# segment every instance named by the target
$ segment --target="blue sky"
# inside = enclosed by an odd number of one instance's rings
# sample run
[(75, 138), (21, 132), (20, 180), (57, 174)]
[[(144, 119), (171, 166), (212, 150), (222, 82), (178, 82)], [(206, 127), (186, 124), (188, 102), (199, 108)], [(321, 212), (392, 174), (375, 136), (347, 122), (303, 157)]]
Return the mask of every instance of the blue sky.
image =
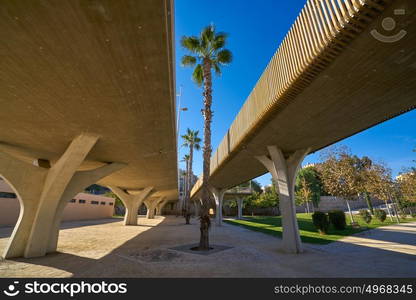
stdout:
[[(201, 113), (202, 103), (202, 89), (196, 86), (191, 79), (192, 69), (180, 67), (180, 59), (185, 53), (179, 44), (180, 38), (184, 35), (198, 35), (202, 28), (212, 23), (216, 26), (217, 30), (229, 33), (229, 38), (227, 48), (231, 50), (234, 56), (232, 64), (224, 68), (221, 78), (214, 78), (213, 87), (213, 105), (214, 117), (212, 127), (212, 142), (214, 151), (221, 140), (288, 30), (306, 1), (302, 0), (260, 0), (256, 1), (218, 0), (175, 0), (176, 75), (177, 92), (182, 85), (181, 107), (187, 107), (188, 111), (182, 112), (180, 118), (180, 135), (188, 128), (199, 130), (202, 138), (203, 128), (203, 121)], [(382, 161), (392, 168), (394, 176), (398, 174), (404, 166), (412, 166), (412, 159), (416, 159), (412, 149), (416, 148), (416, 111), (412, 111), (374, 127), (338, 143), (349, 147), (353, 153), (361, 156), (366, 155), (377, 161)], [(202, 172), (202, 150), (195, 154), (194, 167), (194, 173), (198, 175)], [(304, 164), (319, 161), (319, 152), (305, 157)], [(270, 175), (266, 174), (257, 180), (264, 185), (270, 183)], [(178, 153), (180, 158), (189, 151), (181, 146)], [(183, 143), (180, 139), (179, 146)], [(181, 162), (181, 168), (185, 168)]]

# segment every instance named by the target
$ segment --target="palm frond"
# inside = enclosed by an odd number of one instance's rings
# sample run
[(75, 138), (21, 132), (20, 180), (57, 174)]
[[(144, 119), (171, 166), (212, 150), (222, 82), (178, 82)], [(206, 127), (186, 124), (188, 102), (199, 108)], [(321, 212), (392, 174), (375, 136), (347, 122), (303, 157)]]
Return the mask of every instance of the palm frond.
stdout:
[(197, 36), (183, 36), (180, 43), (182, 47), (192, 52), (193, 53), (199, 53), (200, 49), (200, 42)]
[(213, 25), (208, 25), (210, 26), (206, 26), (201, 32), (200, 35), (200, 39), (202, 48), (207, 48), (210, 43), (214, 40), (215, 33), (215, 29)]
[(220, 33), (216, 33), (214, 39), (212, 43), (212, 47), (214, 50), (218, 50), (222, 48), (225, 45), (228, 34), (224, 32), (218, 32)]
[(216, 62), (215, 61), (212, 65), (213, 68), (216, 74), (216, 75), (220, 76), (221, 74), (221, 68), (220, 68), (218, 63)]
[(192, 147), (197, 150), (201, 149), (200, 148), (201, 137), (200, 139), (198, 136), (199, 132), (198, 130), (194, 131), (189, 128), (187, 128), (186, 134), (181, 136), (183, 138), (184, 142), (183, 146), (190, 148)]
[(198, 86), (201, 86), (203, 82), (203, 72), (202, 65), (200, 64), (198, 64), (195, 68), (193, 73), (192, 76), (193, 79)]
[(185, 155), (184, 155), (181, 161), (184, 162), (188, 161), (190, 158), (191, 157), (187, 154)]
[(184, 55), (181, 60), (181, 65), (184, 66), (194, 66), (196, 63), (196, 58), (194, 56), (188, 55)]
[(221, 64), (229, 64), (232, 60), (232, 52), (227, 49), (223, 49), (217, 53), (216, 62), (220, 63)]

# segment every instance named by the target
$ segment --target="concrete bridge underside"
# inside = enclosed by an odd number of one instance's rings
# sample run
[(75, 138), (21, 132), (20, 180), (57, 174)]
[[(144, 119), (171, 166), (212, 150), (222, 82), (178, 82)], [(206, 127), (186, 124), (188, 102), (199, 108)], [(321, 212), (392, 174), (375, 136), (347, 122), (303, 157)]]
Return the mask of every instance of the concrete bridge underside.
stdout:
[[(309, 0), (275, 54), (232, 124), (211, 159), (211, 172), (210, 183), (215, 197), (221, 199), (223, 191), (267, 172), (271, 173), (279, 188), (281, 210), (283, 215), (283, 238), (286, 252), (302, 252), (294, 207), (294, 182), (297, 169), (306, 155), (410, 110), (416, 107), (416, 25), (416, 2), (411, 0), (379, 1), (352, 0), (318, 1)], [(403, 38), (393, 43), (378, 40), (370, 33), (374, 30), (389, 36), (402, 30), (407, 33)], [(386, 32), (381, 25), (383, 20), (390, 16), (396, 20), (395, 32)], [(198, 180), (192, 190), (192, 196), (196, 198), (200, 194), (202, 180)], [(396, 15), (397, 8), (406, 13)]]
[(72, 0), (20, 1), (4, 0), (0, 6), (0, 34), (2, 38), (0, 49), (0, 174), (11, 185), (22, 203), (20, 216), (3, 257), (32, 257), (55, 251), (62, 212), (68, 200), (88, 186), (96, 182), (109, 187), (122, 199), (127, 209), (125, 224), (137, 224), (137, 209), (144, 201), (154, 214), (166, 200), (177, 199), (177, 150), (176, 143), (172, 3), (168, 0), (128, 0), (112, 1), (106, 0), (90, 1)]

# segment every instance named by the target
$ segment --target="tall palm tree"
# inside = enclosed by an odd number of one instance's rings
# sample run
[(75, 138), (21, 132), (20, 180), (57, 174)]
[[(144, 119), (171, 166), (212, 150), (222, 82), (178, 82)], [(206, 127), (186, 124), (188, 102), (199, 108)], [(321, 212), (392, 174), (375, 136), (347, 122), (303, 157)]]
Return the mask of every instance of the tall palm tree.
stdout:
[(211, 143), (211, 131), (212, 113), (211, 109), (212, 101), (212, 68), (218, 76), (221, 74), (221, 67), (228, 64), (232, 61), (232, 53), (228, 50), (224, 48), (227, 38), (227, 34), (222, 32), (216, 32), (214, 26), (211, 25), (204, 28), (201, 32), (199, 36), (184, 36), (181, 40), (181, 45), (191, 53), (182, 57), (182, 65), (187, 66), (195, 66), (193, 73), (193, 79), (200, 87), (203, 83), (203, 99), (204, 107), (203, 111), (204, 123), (203, 169), (202, 198), (202, 208), (200, 211), (200, 237), (199, 250), (209, 250), (209, 229), (210, 225), (209, 210), (210, 201), (209, 190), (210, 160), (212, 150)]
[(185, 216), (185, 210), (186, 212), (185, 206), (185, 202), (188, 184), (189, 164), (189, 158), (190, 158), (188, 154), (186, 154), (181, 161), (181, 162), (185, 162), (186, 166), (186, 168), (184, 174), (183, 188), (182, 192), (181, 207), (180, 205), (181, 211), (183, 216)]
[(185, 209), (185, 214), (186, 224), (190, 224), (190, 209), (189, 205), (190, 199), (190, 193), (191, 177), (193, 173), (192, 171), (193, 157), (193, 153), (194, 149), (198, 151), (200, 149), (200, 145), (201, 139), (198, 137), (199, 131), (194, 131), (188, 128), (186, 134), (181, 136), (184, 141), (183, 147), (184, 146), (189, 148), (189, 155), (187, 173), (187, 180), (184, 205)]

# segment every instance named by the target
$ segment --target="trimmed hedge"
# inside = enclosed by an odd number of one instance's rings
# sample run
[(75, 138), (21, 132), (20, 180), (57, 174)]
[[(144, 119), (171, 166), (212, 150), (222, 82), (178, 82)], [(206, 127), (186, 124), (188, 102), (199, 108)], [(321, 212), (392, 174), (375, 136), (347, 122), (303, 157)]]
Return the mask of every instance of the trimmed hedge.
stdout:
[(378, 220), (382, 222), (384, 222), (386, 219), (387, 215), (385, 211), (381, 209), (375, 209), (374, 212), (374, 217)]
[(325, 234), (328, 232), (329, 226), (329, 222), (328, 217), (325, 213), (318, 211), (317, 211), (312, 214), (312, 220), (314, 225), (319, 232), (321, 234)]
[(347, 227), (345, 214), (343, 211), (339, 210), (333, 210), (328, 212), (329, 222), (333, 225), (335, 229), (339, 230), (343, 230)]
[(371, 222), (372, 218), (371, 214), (365, 209), (361, 209), (360, 211), (359, 209), (359, 214), (364, 221), (365, 222), (368, 224)]

